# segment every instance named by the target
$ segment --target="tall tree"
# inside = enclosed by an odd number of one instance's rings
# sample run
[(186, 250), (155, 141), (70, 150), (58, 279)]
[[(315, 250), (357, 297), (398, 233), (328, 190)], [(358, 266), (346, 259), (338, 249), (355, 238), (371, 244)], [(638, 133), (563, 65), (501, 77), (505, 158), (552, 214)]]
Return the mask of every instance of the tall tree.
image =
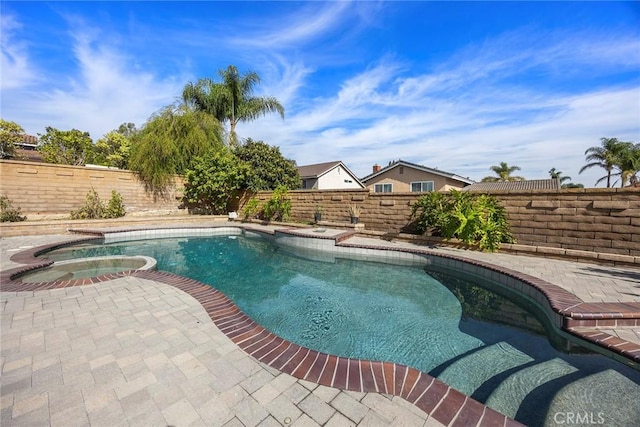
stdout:
[(619, 172), (611, 176), (620, 176), (621, 187), (624, 187), (628, 182), (632, 185), (637, 185), (639, 181), (638, 173), (640, 173), (640, 143), (624, 142), (621, 145), (617, 160), (615, 166)]
[(280, 186), (284, 186), (288, 189), (295, 189), (300, 187), (301, 180), (294, 162), (282, 156), (278, 147), (269, 145), (261, 141), (254, 141), (248, 138), (245, 143), (234, 150), (234, 154), (241, 160), (250, 165), (250, 172), (247, 178), (246, 187), (251, 190), (255, 191), (266, 190), (273, 190)]
[(514, 181), (522, 181), (526, 178), (519, 176), (512, 176), (511, 174), (516, 171), (521, 169), (517, 166), (509, 166), (506, 162), (502, 162), (497, 166), (491, 166), (490, 169), (498, 176), (488, 176), (482, 179), (482, 182), (491, 182)]
[(194, 111), (184, 104), (179, 104), (166, 107), (154, 114), (139, 132), (135, 135), (128, 167), (136, 173), (139, 179), (144, 183), (147, 190), (161, 197), (166, 195), (166, 191), (172, 183), (175, 175), (184, 173), (196, 157), (205, 155), (211, 148), (223, 146), (222, 137), (222, 130), (218, 121), (212, 116), (200, 111)]
[(123, 135), (128, 138), (132, 138), (138, 131), (134, 123), (128, 122), (127, 123), (123, 123), (118, 127), (119, 128), (115, 131)]
[(93, 151), (93, 142), (88, 132), (84, 132), (74, 129), (66, 131), (62, 131), (52, 127), (45, 127), (46, 133), (43, 135), (39, 134), (40, 138), (40, 144), (38, 148), (45, 162), (72, 165), (83, 165), (92, 157)]
[(225, 69), (218, 72), (223, 82), (218, 83), (208, 78), (199, 79), (195, 84), (190, 82), (183, 89), (183, 101), (198, 110), (203, 111), (213, 116), (222, 123), (229, 123), (229, 146), (234, 147), (238, 145), (238, 140), (236, 132), (236, 127), (239, 122), (254, 120), (268, 113), (277, 112), (284, 119), (284, 108), (275, 97), (257, 97), (253, 96), (255, 86), (261, 83), (257, 73), (251, 71), (241, 75), (235, 66), (231, 65)]
[(96, 164), (123, 169), (127, 169), (131, 148), (131, 140), (123, 134), (117, 131), (111, 131), (98, 140), (94, 147), (94, 153), (92, 161)]
[(619, 159), (620, 152), (622, 149), (622, 143), (616, 138), (609, 138), (603, 137), (601, 140), (601, 146), (595, 146), (588, 148), (585, 152), (585, 159), (588, 163), (581, 168), (579, 172), (580, 173), (593, 167), (600, 167), (606, 170), (607, 174), (596, 181), (595, 186), (606, 179), (607, 184), (607, 188), (611, 188), (611, 179), (614, 168)]
[(571, 181), (571, 177), (569, 176), (564, 176), (562, 175), (562, 171), (559, 171), (554, 167), (550, 169), (548, 173), (549, 173), (551, 178), (559, 180), (560, 184), (562, 184), (566, 181)]
[(0, 158), (10, 158), (15, 156), (16, 148), (16, 144), (23, 142), (24, 136), (24, 130), (20, 125), (12, 121), (8, 121), (0, 118)]

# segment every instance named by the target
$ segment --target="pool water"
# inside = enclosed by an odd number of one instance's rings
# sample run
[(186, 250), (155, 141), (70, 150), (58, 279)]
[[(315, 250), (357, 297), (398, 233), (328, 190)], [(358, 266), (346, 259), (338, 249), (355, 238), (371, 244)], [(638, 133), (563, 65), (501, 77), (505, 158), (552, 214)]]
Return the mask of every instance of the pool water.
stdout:
[(147, 270), (155, 268), (155, 261), (151, 259), (147, 259), (138, 256), (132, 257), (118, 257), (109, 256), (105, 257), (94, 257), (86, 259), (70, 260), (60, 261), (51, 266), (29, 272), (18, 277), (15, 280), (26, 283), (50, 282), (60, 280), (64, 281), (89, 278), (112, 273), (116, 273), (130, 270), (143, 269)]
[(250, 317), (279, 336), (312, 349), (340, 356), (401, 363), (431, 374), (458, 390), (527, 425), (556, 425), (567, 414), (593, 414), (592, 419), (604, 419), (604, 425), (636, 426), (640, 417), (640, 373), (606, 357), (593, 354), (567, 354), (555, 349), (544, 335), (545, 328), (537, 319), (537, 314), (508, 300), (475, 283), (470, 283), (449, 271), (431, 271), (428, 266), (403, 266), (314, 255), (312, 260), (262, 239), (237, 236), (203, 238), (161, 239), (67, 248), (45, 255), (56, 260), (92, 256), (115, 255), (143, 255), (156, 258), (159, 270), (168, 271), (207, 283), (226, 294)]

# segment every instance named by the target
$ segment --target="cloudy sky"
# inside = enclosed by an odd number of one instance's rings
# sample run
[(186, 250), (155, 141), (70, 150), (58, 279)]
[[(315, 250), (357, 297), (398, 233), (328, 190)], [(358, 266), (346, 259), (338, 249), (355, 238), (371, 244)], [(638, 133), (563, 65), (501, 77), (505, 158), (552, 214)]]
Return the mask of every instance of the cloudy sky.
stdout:
[(277, 114), (239, 125), (237, 134), (279, 146), (284, 155), (301, 165), (342, 159), (357, 176), (369, 175), (373, 164), (385, 165), (398, 158), (477, 179), (491, 174), (489, 167), (503, 161), (521, 167), (519, 174), (529, 179), (546, 178), (552, 166), (589, 187), (605, 172), (595, 168), (578, 176), (586, 148), (600, 144), (601, 136), (640, 142), (640, 2), (382, 2), (374, 1), (340, 2), (1, 2), (1, 112), (2, 118), (19, 123), (30, 134), (44, 133), (45, 126), (89, 131), (94, 140), (126, 121), (141, 127), (152, 113), (176, 100), (185, 84), (203, 77), (217, 78), (217, 71), (233, 63), (241, 72), (253, 70), (263, 79), (255, 94), (276, 96), (286, 108), (284, 121)]

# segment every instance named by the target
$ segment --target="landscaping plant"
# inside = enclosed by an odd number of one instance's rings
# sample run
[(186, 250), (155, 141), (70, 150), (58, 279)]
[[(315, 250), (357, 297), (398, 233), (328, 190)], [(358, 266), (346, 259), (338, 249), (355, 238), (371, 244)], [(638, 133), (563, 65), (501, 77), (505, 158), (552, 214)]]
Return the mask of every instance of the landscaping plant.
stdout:
[(95, 190), (91, 189), (86, 196), (85, 205), (79, 209), (71, 212), (71, 219), (95, 219), (116, 218), (124, 216), (126, 212), (121, 195), (113, 189), (111, 197), (107, 205), (104, 204)]
[(422, 234), (428, 232), (448, 239), (457, 238), (466, 244), (475, 245), (482, 250), (495, 251), (499, 249), (501, 243), (514, 243), (515, 239), (511, 233), (507, 219), (506, 211), (493, 196), (485, 195), (475, 195), (452, 189), (449, 194), (433, 192), (421, 196), (412, 207), (412, 216), (416, 221), (416, 229)]
[(28, 218), (22, 214), (19, 206), (14, 207), (11, 201), (8, 197), (4, 196), (0, 196), (0, 222), (17, 222), (24, 221)]
[(198, 208), (209, 214), (224, 214), (228, 212), (231, 202), (239, 196), (250, 170), (246, 163), (240, 161), (228, 150), (222, 148), (212, 150), (206, 155), (195, 159), (191, 168), (187, 170), (185, 177), (185, 185), (184, 198), (188, 205)]
[(260, 211), (259, 206), (259, 202), (257, 199), (253, 198), (248, 201), (244, 207), (243, 212), (244, 218), (247, 219), (252, 219), (256, 217)]
[(272, 220), (287, 221), (289, 218), (291, 210), (291, 200), (287, 199), (287, 188), (282, 185), (275, 189), (271, 198), (265, 203), (263, 212), (265, 219)]
[(125, 216), (126, 212), (122, 196), (116, 191), (112, 189), (112, 194), (110, 199), (107, 205), (105, 210), (103, 210), (103, 218), (117, 218)]

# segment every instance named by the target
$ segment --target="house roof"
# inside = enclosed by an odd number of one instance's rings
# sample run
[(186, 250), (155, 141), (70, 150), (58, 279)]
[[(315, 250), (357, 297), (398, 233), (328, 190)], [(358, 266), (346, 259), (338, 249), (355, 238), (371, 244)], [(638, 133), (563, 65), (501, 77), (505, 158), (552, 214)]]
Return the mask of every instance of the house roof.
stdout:
[(508, 181), (486, 182), (478, 182), (464, 188), (463, 191), (483, 192), (502, 191), (519, 191), (542, 190), (558, 190), (561, 188), (559, 180), (550, 178), (548, 179), (527, 180), (519, 181)]
[(299, 174), (301, 178), (316, 178), (323, 175), (342, 163), (341, 161), (334, 161), (330, 162), (309, 165), (301, 166), (297, 167)]
[(402, 160), (398, 160), (383, 168), (379, 171), (371, 174), (361, 179), (362, 182), (365, 182), (390, 170), (394, 168), (399, 166), (403, 166), (415, 169), (421, 171), (441, 176), (459, 181), (468, 184), (474, 183), (475, 182), (467, 177), (463, 177), (456, 174), (436, 169), (431, 168), (421, 165), (409, 162)]
[(353, 172), (350, 171), (342, 161), (333, 161), (329, 162), (309, 165), (302, 166), (298, 166), (297, 169), (301, 178), (303, 179), (318, 178), (334, 169), (340, 165), (363, 189), (365, 187), (362, 183)]

